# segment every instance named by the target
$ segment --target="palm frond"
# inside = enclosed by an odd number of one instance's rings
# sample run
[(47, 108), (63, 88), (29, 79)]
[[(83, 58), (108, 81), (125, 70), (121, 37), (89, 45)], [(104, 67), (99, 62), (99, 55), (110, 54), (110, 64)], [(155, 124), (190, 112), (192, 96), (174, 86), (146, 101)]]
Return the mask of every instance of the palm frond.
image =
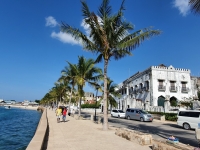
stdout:
[(157, 35), (161, 34), (161, 31), (159, 30), (151, 30), (151, 28), (145, 28), (145, 29), (137, 31), (127, 36), (122, 40), (120, 42), (118, 46), (119, 49), (124, 49), (130, 51), (138, 47), (144, 40), (149, 39), (149, 38), (154, 36)]
[(77, 41), (81, 44), (82, 44), (83, 48), (86, 50), (90, 50), (91, 52), (95, 52), (96, 47), (95, 46), (91, 40), (84, 34), (78, 29), (72, 27), (67, 24), (66, 24), (62, 22), (61, 29), (62, 32), (69, 34)]
[(189, 3), (189, 4), (191, 7), (191, 11), (195, 13), (196, 14), (200, 14), (200, 0), (190, 0)]
[(85, 1), (83, 0), (81, 0), (82, 6), (82, 11), (84, 18), (89, 18), (90, 14), (89, 8)]
[(98, 10), (98, 14), (102, 20), (103, 20), (108, 17), (110, 16), (112, 9), (111, 5), (110, 7), (109, 4), (109, 0), (103, 0), (103, 1)]

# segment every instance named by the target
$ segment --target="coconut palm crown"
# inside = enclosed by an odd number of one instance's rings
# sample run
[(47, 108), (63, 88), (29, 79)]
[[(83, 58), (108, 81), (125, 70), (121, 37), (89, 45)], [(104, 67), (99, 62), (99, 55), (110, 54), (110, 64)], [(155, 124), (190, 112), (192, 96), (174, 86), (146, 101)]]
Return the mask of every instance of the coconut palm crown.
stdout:
[(78, 64), (71, 64), (69, 61), (68, 64), (71, 69), (71, 72), (73, 72), (73, 79), (75, 84), (76, 82), (77, 87), (77, 91), (80, 99), (79, 104), (80, 107), (79, 112), (79, 117), (81, 113), (81, 97), (84, 97), (84, 91), (83, 89), (86, 84), (87, 83), (92, 85), (92, 87), (94, 83), (92, 82), (95, 82), (101, 79), (102, 79), (102, 70), (100, 68), (96, 67), (95, 66), (95, 61), (92, 59), (87, 59), (82, 56), (80, 57), (79, 55), (78, 60)]
[[(113, 57), (116, 60), (120, 59), (126, 56), (132, 55), (131, 51), (137, 48), (143, 41), (161, 33), (161, 30), (154, 30), (150, 27), (142, 29), (132, 33), (134, 26), (130, 23), (124, 20), (123, 15), (123, 11), (125, 10), (124, 5), (125, 0), (123, 0), (119, 9), (116, 14), (112, 14), (112, 8), (109, 3), (109, 0), (103, 0), (96, 14), (90, 11), (88, 6), (86, 2), (83, 0), (81, 1), (82, 7), (82, 14), (84, 18), (85, 25), (89, 26), (90, 32), (89, 36), (85, 35), (82, 31), (67, 24), (62, 22), (61, 29), (62, 31), (71, 35), (76, 40), (82, 43), (83, 48), (87, 51), (98, 54), (96, 62), (101, 62), (103, 59), (104, 61), (104, 108), (107, 108), (107, 70), (109, 62)], [(108, 130), (108, 122), (107, 109), (104, 109), (104, 117), (103, 130)]]

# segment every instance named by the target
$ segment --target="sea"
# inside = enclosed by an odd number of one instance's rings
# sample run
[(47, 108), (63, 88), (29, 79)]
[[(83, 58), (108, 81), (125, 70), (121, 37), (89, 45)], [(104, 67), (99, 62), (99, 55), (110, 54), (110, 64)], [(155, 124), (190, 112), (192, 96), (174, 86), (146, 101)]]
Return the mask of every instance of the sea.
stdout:
[(12, 106), (11, 105), (11, 109), (6, 109), (2, 106), (0, 106), (0, 150), (25, 150), (30, 142), (34, 135), (40, 119), (42, 113), (38, 111), (34, 110), (23, 109), (17, 108), (12, 108)]

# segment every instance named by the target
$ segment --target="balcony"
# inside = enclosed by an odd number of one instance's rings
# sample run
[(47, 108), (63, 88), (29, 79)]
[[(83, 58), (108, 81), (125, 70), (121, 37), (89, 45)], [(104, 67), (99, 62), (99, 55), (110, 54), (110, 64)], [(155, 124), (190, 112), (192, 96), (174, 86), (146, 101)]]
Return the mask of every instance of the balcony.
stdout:
[(165, 91), (166, 89), (166, 87), (162, 85), (159, 85), (158, 88), (159, 91)]
[(189, 89), (190, 88), (182, 87), (181, 90), (182, 93), (188, 93)]
[(143, 87), (144, 92), (145, 91), (149, 91), (149, 87), (147, 86), (148, 87)]
[(139, 94), (140, 93), (144, 92), (143, 91), (142, 88), (138, 89)]
[(177, 87), (175, 86), (170, 86), (169, 88), (170, 92), (177, 92)]

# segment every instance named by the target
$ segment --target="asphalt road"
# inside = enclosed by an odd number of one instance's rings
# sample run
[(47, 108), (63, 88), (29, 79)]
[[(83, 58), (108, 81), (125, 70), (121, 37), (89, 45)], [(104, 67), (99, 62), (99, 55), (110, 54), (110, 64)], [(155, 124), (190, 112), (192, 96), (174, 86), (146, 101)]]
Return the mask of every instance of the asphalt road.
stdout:
[(152, 134), (153, 138), (156, 139), (165, 139), (172, 135), (178, 138), (181, 143), (188, 144), (192, 146), (197, 147), (198, 145), (197, 141), (195, 137), (195, 130), (185, 130), (177, 125), (176, 124), (161, 122), (154, 121), (152, 122), (142, 122), (134, 120), (129, 120), (120, 118), (116, 118), (112, 117), (109, 116), (109, 125), (116, 127), (119, 127), (131, 129), (143, 132)]

